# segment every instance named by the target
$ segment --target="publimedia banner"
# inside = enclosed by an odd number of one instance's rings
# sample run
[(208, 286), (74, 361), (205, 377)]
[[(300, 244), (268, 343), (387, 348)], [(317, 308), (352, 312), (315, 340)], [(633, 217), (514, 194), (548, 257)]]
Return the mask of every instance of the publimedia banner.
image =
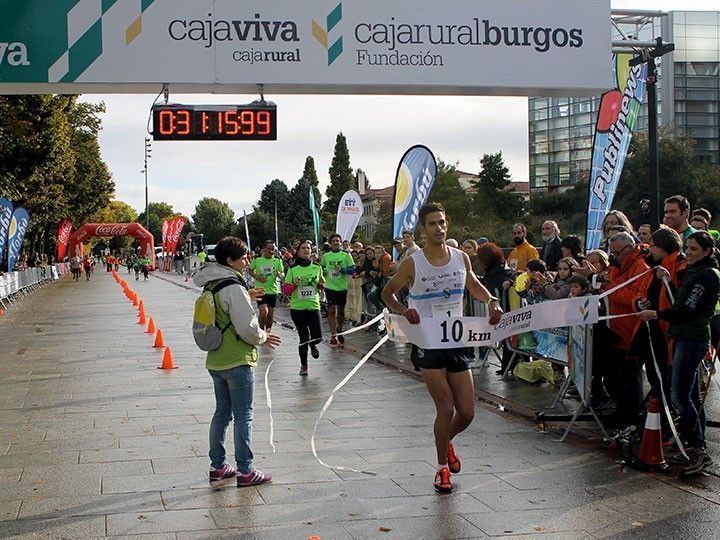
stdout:
[[(417, 225), (419, 210), (427, 201), (434, 183), (437, 171), (437, 164), (434, 156), (428, 148), (422, 145), (416, 145), (407, 150), (400, 161), (396, 174), (396, 178), (393, 202), (394, 213), (393, 218), (393, 238), (399, 236), (403, 231), (408, 230), (414, 232)], [(398, 255), (397, 251), (393, 248), (393, 260), (397, 259)]]
[(165, 219), (162, 223), (162, 230), (161, 228), (162, 236), (162, 244), (163, 252), (167, 254), (167, 239), (169, 227), (169, 223), (167, 219)]
[(588, 195), (588, 208), (586, 234), (586, 247), (587, 251), (599, 248), (602, 238), (602, 222), (611, 208), (632, 135), (646, 91), (647, 64), (631, 67), (628, 63), (633, 55), (623, 54), (614, 56), (614, 72), (617, 88), (603, 94), (596, 124), (592, 156)]
[(320, 224), (320, 217), (318, 212), (314, 195), (314, 190), (312, 185), (310, 185), (309, 190), (309, 206), (312, 214), (313, 224), (313, 229), (315, 241), (315, 246), (319, 248)]
[(360, 195), (355, 190), (349, 190), (344, 193), (340, 200), (337, 212), (336, 229), (336, 233), (340, 235), (342, 240), (346, 240), (351, 241), (354, 233), (357, 227), (363, 212), (363, 207)]
[(411, 325), (404, 316), (385, 314), (387, 331), (392, 342), (411, 343), (423, 349), (443, 349), (467, 347), (489, 346), (513, 335), (550, 328), (592, 324), (598, 322), (598, 300), (592, 297), (578, 297), (530, 305), (505, 313), (498, 324), (490, 326), (488, 317), (459, 317), (451, 318), (439, 317), (421, 318), (420, 324)]
[(57, 237), (57, 261), (62, 262), (65, 257), (67, 249), (68, 241), (72, 233), (72, 229), (73, 225), (71, 217), (66, 217), (59, 225)]
[(0, 197), (0, 268), (4, 259), (4, 254), (6, 249), (8, 236), (14, 208), (12, 202), (4, 197)]
[(27, 211), (23, 208), (16, 208), (13, 213), (8, 233), (8, 272), (13, 271), (16, 261), (22, 250), (23, 241), (29, 222), (30, 217)]
[(301, 3), (294, 0), (68, 0), (0, 0), (0, 93), (156, 92), (161, 83), (169, 83), (174, 93), (255, 93), (259, 81), (275, 94), (290, 93), (384, 94), (596, 95), (608, 87), (611, 70), (602, 69), (611, 53), (610, 0), (482, 0), (417, 0), (411, 2), (316, 0)]

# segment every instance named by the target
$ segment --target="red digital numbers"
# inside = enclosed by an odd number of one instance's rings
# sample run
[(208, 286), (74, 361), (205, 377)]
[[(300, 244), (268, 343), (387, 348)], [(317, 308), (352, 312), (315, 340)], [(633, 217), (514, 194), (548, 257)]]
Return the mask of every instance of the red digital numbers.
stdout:
[(221, 108), (217, 107), (183, 107), (169, 105), (165, 106), (154, 106), (153, 111), (155, 128), (153, 134), (155, 140), (276, 140), (276, 109), (274, 105), (269, 107), (255, 106)]

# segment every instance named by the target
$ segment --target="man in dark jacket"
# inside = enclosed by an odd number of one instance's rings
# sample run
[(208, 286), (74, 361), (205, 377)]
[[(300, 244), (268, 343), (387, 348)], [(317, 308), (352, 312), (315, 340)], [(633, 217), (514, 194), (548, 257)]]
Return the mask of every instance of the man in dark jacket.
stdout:
[(541, 251), (541, 257), (549, 271), (556, 271), (558, 263), (562, 257), (560, 231), (556, 222), (551, 220), (543, 222), (542, 229), (542, 237), (544, 241), (543, 247)]

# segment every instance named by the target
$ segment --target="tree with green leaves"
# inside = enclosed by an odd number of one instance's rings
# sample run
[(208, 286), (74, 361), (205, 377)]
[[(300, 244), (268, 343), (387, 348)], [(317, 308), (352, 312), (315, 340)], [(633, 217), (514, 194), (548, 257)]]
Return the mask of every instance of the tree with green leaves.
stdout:
[(53, 252), (57, 227), (63, 217), (70, 216), (76, 224), (84, 224), (90, 216), (108, 203), (113, 193), (114, 185), (107, 167), (101, 158), (97, 138), (101, 125), (99, 115), (105, 110), (103, 104), (78, 103), (77, 96), (59, 95), (0, 96), (0, 193), (12, 200), (16, 207), (23, 206), (30, 212), (31, 220), (25, 237), (27, 250)]
[(505, 164), (501, 152), (493, 154), (484, 154), (481, 160), (481, 168), (478, 180), (471, 182), (476, 191), (473, 203), (474, 211), (477, 216), (490, 215), (503, 220), (514, 220), (524, 214), (522, 195), (518, 193), (513, 189), (508, 189), (511, 185), (512, 180), (509, 170)]
[[(147, 220), (149, 225), (149, 232), (153, 235), (155, 245), (160, 245), (162, 241), (162, 224), (163, 220), (169, 220), (177, 215), (171, 204), (164, 202), (149, 202), (148, 209), (149, 219)], [(135, 221), (144, 227), (146, 226), (145, 211), (140, 213)]]
[(334, 224), (338, 206), (341, 198), (344, 193), (354, 187), (355, 181), (350, 162), (349, 152), (345, 136), (340, 132), (336, 138), (334, 154), (329, 171), (330, 183), (326, 191), (326, 198), (325, 202), (322, 206), (322, 210), (324, 214), (333, 216), (332, 223)]
[(201, 199), (195, 207), (195, 212), (192, 216), (192, 220), (196, 231), (203, 234), (203, 239), (205, 243), (212, 244), (216, 243), (223, 237), (232, 233), (235, 223), (234, 213), (227, 203), (221, 201), (215, 198), (207, 197)]

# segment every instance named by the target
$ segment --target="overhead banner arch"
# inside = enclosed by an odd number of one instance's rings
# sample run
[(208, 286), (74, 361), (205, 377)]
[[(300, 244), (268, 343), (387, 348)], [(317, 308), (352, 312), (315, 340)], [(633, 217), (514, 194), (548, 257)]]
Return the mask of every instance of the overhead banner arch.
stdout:
[(611, 55), (610, 0), (446, 0), (365, 1), (311, 0), (300, 2), (293, 0), (115, 0), (49, 1), (45, 0), (0, 0), (0, 93), (121, 93), (156, 92), (166, 82), (173, 92), (254, 93), (261, 82), (266, 93), (349, 94), (557, 95), (578, 96), (599, 94), (612, 84), (607, 60)]
[(90, 223), (82, 226), (75, 231), (71, 236), (68, 242), (70, 256), (78, 255), (82, 255), (84, 251), (83, 245), (89, 238), (96, 237), (106, 237), (131, 236), (140, 242), (141, 248), (141, 255), (151, 261), (151, 268), (155, 269), (155, 260), (154, 237), (148, 230), (138, 223), (127, 223), (105, 224)]

